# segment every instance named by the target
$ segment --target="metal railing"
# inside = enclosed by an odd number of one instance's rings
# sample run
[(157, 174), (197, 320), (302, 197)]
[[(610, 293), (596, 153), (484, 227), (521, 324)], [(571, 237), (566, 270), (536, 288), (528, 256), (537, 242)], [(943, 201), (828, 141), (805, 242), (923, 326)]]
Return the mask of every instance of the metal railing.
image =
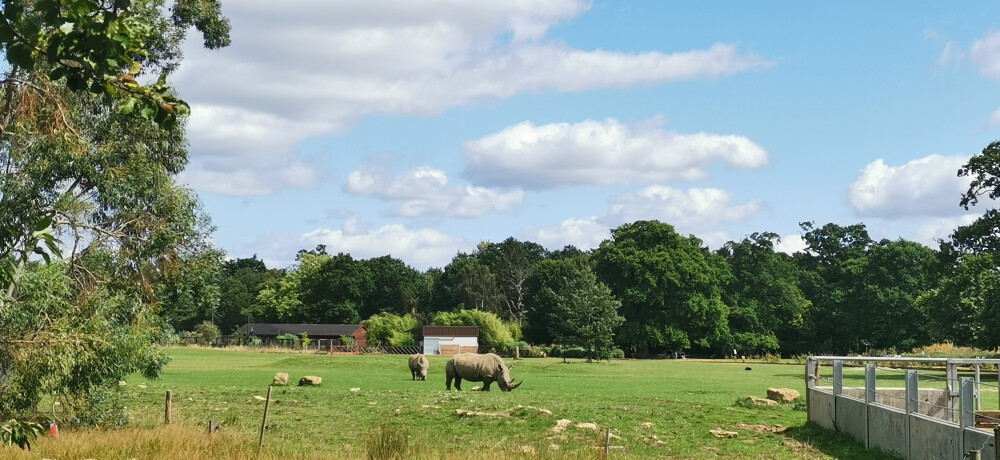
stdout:
[[(1000, 411), (981, 411), (983, 388), (990, 393), (997, 393), (1000, 406), (1000, 389), (995, 382), (983, 381), (983, 367), (1000, 369), (1000, 359), (972, 359), (814, 356), (808, 358), (806, 366), (807, 405), (810, 421), (847, 434), (869, 448), (878, 448), (898, 454), (908, 459), (941, 458), (977, 458), (1000, 459), (995, 443), (1000, 425)], [(995, 381), (1000, 382), (1000, 372)], [(831, 369), (824, 374), (824, 368)]]

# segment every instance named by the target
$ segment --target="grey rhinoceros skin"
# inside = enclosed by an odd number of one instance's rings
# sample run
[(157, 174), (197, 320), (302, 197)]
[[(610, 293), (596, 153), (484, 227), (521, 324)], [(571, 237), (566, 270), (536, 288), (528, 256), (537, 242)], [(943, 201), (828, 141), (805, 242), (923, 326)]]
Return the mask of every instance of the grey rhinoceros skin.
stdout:
[(408, 363), (414, 381), (415, 380), (425, 380), (429, 366), (429, 363), (426, 357), (422, 354), (418, 353), (410, 356)]
[(518, 387), (521, 383), (513, 383), (509, 374), (509, 369), (501, 357), (495, 354), (480, 354), (466, 353), (456, 355), (446, 363), (446, 389), (451, 390), (452, 381), (455, 380), (455, 388), (460, 391), (462, 379), (483, 383), (482, 391), (489, 391), (492, 382), (496, 382), (502, 391), (510, 391)]

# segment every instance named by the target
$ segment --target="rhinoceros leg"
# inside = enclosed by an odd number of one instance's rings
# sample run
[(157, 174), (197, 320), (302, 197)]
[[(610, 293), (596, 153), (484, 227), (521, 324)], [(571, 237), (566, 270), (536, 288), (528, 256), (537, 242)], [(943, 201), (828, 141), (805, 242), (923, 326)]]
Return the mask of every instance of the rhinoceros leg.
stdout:
[(483, 386), (481, 391), (490, 391), (490, 387), (492, 383), (492, 380), (488, 378), (484, 378), (483, 382)]
[(461, 377), (456, 375), (455, 380), (455, 388), (457, 391), (461, 391), (461, 383), (462, 379)]

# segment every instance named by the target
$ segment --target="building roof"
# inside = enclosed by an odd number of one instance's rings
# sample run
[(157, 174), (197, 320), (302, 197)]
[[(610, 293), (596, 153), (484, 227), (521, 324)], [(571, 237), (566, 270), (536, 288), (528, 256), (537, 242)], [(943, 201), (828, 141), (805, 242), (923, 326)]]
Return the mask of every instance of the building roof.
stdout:
[(423, 337), (479, 337), (479, 326), (424, 326), (421, 331)]
[(358, 324), (286, 324), (264, 323), (251, 323), (241, 326), (237, 331), (238, 334), (243, 334), (263, 336), (274, 336), (285, 334), (301, 335), (303, 332), (312, 337), (325, 336), (352, 336), (360, 330), (362, 326)]

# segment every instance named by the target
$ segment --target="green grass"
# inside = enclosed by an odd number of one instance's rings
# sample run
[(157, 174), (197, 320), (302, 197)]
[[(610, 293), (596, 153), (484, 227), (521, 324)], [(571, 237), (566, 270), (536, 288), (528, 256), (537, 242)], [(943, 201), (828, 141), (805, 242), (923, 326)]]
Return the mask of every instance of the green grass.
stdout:
[[(446, 357), (431, 356), (427, 381), (412, 381), (405, 356), (334, 356), (303, 354), (281, 354), (174, 347), (168, 351), (173, 358), (160, 380), (148, 381), (136, 376), (128, 379), (129, 414), (136, 425), (149, 428), (162, 424), (165, 391), (173, 390), (173, 423), (205, 427), (210, 419), (221, 423), (223, 431), (256, 440), (265, 404), (261, 401), (275, 372), (288, 372), (293, 385), (305, 374), (323, 377), (322, 387), (274, 387), (264, 445), (296, 456), (330, 458), (363, 458), (368, 447), (404, 440), (408, 458), (505, 458), (595, 458), (604, 442), (604, 428), (612, 428), (612, 446), (619, 446), (631, 458), (725, 458), (783, 459), (820, 458), (888, 459), (892, 456), (866, 451), (848, 439), (806, 423), (804, 408), (789, 405), (772, 408), (743, 407), (735, 401), (750, 395), (765, 396), (767, 387), (790, 387), (804, 393), (804, 366), (798, 365), (670, 360), (617, 361), (588, 364), (579, 360), (567, 365), (560, 359), (524, 359), (516, 362), (510, 374), (525, 383), (513, 392), (470, 392), (475, 383), (464, 381), (466, 392), (445, 391), (444, 372)], [(594, 423), (603, 429), (600, 433), (571, 427), (561, 434), (551, 431), (559, 419)], [(511, 414), (499, 417), (458, 417), (455, 409)], [(719, 439), (708, 432), (716, 428), (740, 433), (736, 439)], [(759, 432), (745, 426), (789, 427), (782, 433)], [(520, 405), (552, 411), (547, 415)], [(639, 426), (646, 422), (653, 424), (650, 430)], [(652, 435), (664, 442), (655, 446)]]

